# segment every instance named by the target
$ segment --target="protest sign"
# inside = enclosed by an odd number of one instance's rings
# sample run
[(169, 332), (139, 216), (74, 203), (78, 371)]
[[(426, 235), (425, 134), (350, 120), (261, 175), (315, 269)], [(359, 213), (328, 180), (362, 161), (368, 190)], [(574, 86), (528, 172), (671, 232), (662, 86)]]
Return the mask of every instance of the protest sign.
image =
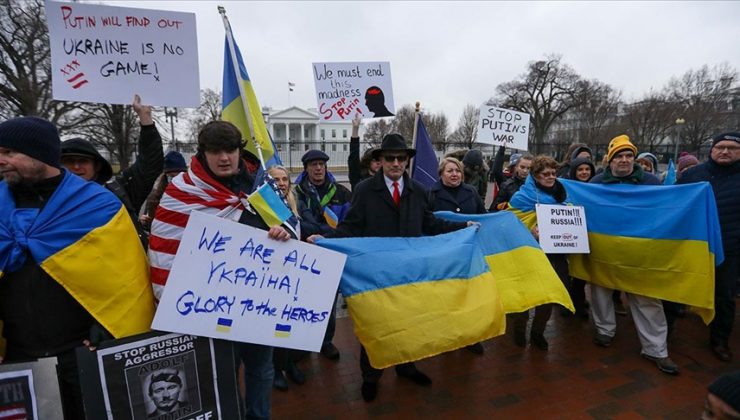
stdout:
[(312, 63), (319, 112), (321, 120), (336, 121), (351, 120), (358, 114), (365, 118), (373, 118), (394, 116), (395, 109), (394, 105), (389, 62), (336, 62), (332, 63)]
[(117, 7), (102, 5), (47, 1), (45, 9), (49, 31), (53, 93), (53, 99), (60, 100), (122, 104), (130, 104), (135, 93), (141, 94), (147, 104), (192, 107), (196, 107), (200, 104), (197, 40), (195, 14), (189, 13)]
[(5, 363), (0, 366), (0, 419), (50, 419), (62, 417), (62, 409), (59, 384), (57, 377), (57, 357), (43, 358), (33, 362), (13, 363)]
[(77, 352), (85, 410), (89, 418), (100, 418), (134, 420), (152, 418), (181, 419), (218, 419), (238, 417), (237, 389), (234, 374), (236, 370), (231, 343), (188, 335), (153, 333), (147, 333), (138, 336), (104, 342), (96, 353), (83, 348)]
[(295, 240), (284, 242), (269, 239), (265, 231), (214, 216), (193, 211), (186, 227), (152, 325), (153, 329), (319, 352), (346, 257), (342, 254)]
[(528, 150), (529, 122), (530, 116), (526, 113), (485, 105), (480, 108), (476, 142), (501, 146), (522, 150)]
[(545, 253), (564, 254), (586, 254), (590, 253), (585, 213), (583, 206), (546, 205), (537, 203), (536, 207), (537, 221), (539, 232), (539, 242), (542, 249)]

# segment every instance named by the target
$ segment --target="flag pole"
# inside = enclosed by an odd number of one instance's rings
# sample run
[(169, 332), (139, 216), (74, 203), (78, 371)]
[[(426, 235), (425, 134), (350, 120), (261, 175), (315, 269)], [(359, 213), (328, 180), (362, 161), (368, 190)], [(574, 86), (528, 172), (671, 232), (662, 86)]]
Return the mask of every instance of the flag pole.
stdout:
[[(418, 100), (415, 104), (415, 109), (414, 116), (415, 114), (412, 141), (412, 149), (416, 149), (417, 132), (418, 124), (418, 120), (420, 117), (420, 103)], [(413, 178), (413, 172), (414, 168), (413, 164), (415, 159), (412, 157), (409, 163), (409, 176)]]
[(255, 135), (248, 103), (246, 97), (239, 68), (236, 54), (236, 50), (230, 25), (223, 6), (218, 6), (218, 10), (222, 17), (226, 33), (230, 55), (232, 60), (233, 68), (237, 82), (243, 107), (246, 115), (246, 119), (250, 132), (251, 141), (254, 143), (262, 169), (266, 170), (264, 159), (261, 146), (257, 141)]

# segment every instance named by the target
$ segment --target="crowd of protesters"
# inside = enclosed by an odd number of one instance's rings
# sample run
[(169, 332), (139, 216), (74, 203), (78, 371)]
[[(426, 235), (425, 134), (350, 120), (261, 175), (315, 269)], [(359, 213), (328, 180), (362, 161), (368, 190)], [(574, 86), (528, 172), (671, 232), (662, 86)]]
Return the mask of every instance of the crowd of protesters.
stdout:
[[(520, 203), (566, 203), (567, 193), (559, 179), (598, 184), (659, 185), (662, 178), (655, 155), (639, 152), (627, 135), (619, 135), (610, 142), (602, 165), (597, 165), (588, 144), (574, 143), (561, 163), (548, 156), (511, 153), (505, 168), (506, 148), (499, 148), (489, 170), (479, 150), (464, 151), (441, 158), (438, 182), (430, 190), (408, 177), (408, 165), (415, 152), (400, 134), (386, 134), (380, 147), (359, 152), (359, 119), (354, 119), (348, 163), (351, 190), (340, 183), (328, 169), (329, 156), (319, 150), (309, 150), (302, 156), (303, 172), (294, 175), (280, 165), (268, 169), (298, 222), (294, 229), (267, 226), (257, 214), (239, 206), (239, 197), (254, 191), (257, 163), (243, 151), (245, 135), (229, 122), (216, 121), (206, 124), (199, 133), (197, 153), (189, 164), (178, 152), (163, 153), (162, 141), (152, 119), (150, 110), (137, 95), (132, 103), (141, 125), (136, 163), (114, 177), (111, 165), (88, 139), (74, 138), (62, 142), (54, 125), (38, 117), (19, 117), (0, 123), (0, 318), (7, 347), (3, 361), (14, 362), (49, 356), (58, 356), (65, 418), (84, 418), (74, 348), (85, 345), (92, 350), (102, 341), (114, 337), (69, 287), (65, 287), (40, 259), (38, 219), (53, 223), (58, 216), (49, 212), (59, 208), (53, 196), (70, 191), (65, 208), (74, 214), (86, 196), (71, 193), (85, 187), (93, 196), (113, 197), (126, 209), (139, 249), (118, 249), (117, 253), (148, 251), (154, 300), (160, 298), (183, 228), (192, 210), (204, 211), (267, 231), (270, 238), (282, 241), (292, 238), (312, 243), (321, 237), (413, 237), (453, 231), (475, 223), (442, 221), (433, 215), (437, 209), (469, 214), (506, 211)], [(714, 136), (709, 159), (701, 164), (694, 155), (682, 154), (677, 163), (678, 184), (709, 181), (717, 202), (725, 259), (715, 272), (715, 317), (709, 328), (708, 349), (725, 363), (734, 359), (729, 344), (735, 317), (735, 299), (740, 271), (740, 133), (730, 132)], [(666, 374), (679, 374), (679, 368), (668, 356), (667, 339), (676, 317), (683, 313), (681, 305), (594, 285), (568, 275), (568, 261), (564, 254), (546, 255), (573, 300), (576, 316), (594, 321), (594, 345), (606, 347), (612, 343), (622, 299), (627, 301), (642, 348), (641, 354)], [(270, 418), (270, 389), (289, 390), (288, 380), (302, 385), (307, 379), (298, 366), (302, 352), (238, 342), (235, 346), (236, 363), (243, 366), (246, 389), (245, 409), (248, 418)], [(524, 334), (530, 311), (510, 315), (512, 337), (517, 346), (549, 350), (544, 332), (554, 304), (535, 307), (530, 335)], [(365, 401), (375, 400), (382, 371), (370, 366), (365, 350), (361, 347), (362, 396)], [(336, 297), (320, 353), (329, 360), (339, 360), (341, 352), (333, 343), (337, 302)], [(395, 366), (398, 375), (424, 387), (433, 381), (412, 363)], [(727, 394), (729, 379), (710, 386), (714, 397)], [(83, 264), (70, 267), (71, 276), (86, 276)], [(472, 353), (483, 354), (483, 346), (478, 342), (467, 347)], [(538, 238), (537, 220), (526, 227)], [(740, 411), (737, 405), (725, 406), (720, 409)], [(487, 198), (492, 198), (489, 210), (483, 205)]]

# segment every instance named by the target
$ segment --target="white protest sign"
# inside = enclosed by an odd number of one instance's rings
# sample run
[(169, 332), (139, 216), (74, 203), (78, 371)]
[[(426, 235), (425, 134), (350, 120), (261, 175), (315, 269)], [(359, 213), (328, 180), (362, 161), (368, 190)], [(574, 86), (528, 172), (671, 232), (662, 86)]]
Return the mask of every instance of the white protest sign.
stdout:
[(332, 63), (312, 63), (319, 112), (321, 120), (336, 121), (351, 120), (358, 112), (365, 118), (373, 118), (394, 116), (395, 111), (391, 81), (390, 62), (334, 62)]
[(501, 146), (522, 150), (528, 150), (529, 122), (530, 118), (529, 114), (486, 105), (483, 105), (480, 109), (476, 142)]
[(539, 232), (539, 242), (542, 249), (545, 253), (562, 254), (590, 253), (585, 213), (583, 206), (548, 205), (536, 204), (537, 221)]
[(118, 7), (101, 5), (46, 1), (46, 14), (50, 37), (53, 98), (59, 100), (121, 104), (130, 104), (135, 94), (140, 94), (147, 105), (197, 107), (200, 102), (200, 95), (197, 40), (195, 14), (189, 13)]
[(346, 259), (346, 255), (294, 240), (283, 242), (269, 239), (265, 231), (199, 212), (192, 212), (184, 232), (169, 277), (152, 324), (152, 329), (245, 342), (313, 351), (319, 352)]

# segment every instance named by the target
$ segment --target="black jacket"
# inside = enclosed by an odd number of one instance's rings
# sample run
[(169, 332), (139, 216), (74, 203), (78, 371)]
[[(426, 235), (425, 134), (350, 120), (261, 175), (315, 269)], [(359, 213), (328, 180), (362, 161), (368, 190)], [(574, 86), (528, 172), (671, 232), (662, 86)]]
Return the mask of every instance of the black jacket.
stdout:
[(450, 211), (465, 214), (481, 214), (486, 213), (485, 207), (476, 191), (472, 186), (462, 183), (457, 187), (453, 189), (445, 187), (440, 180), (432, 186), (431, 190), (433, 198), (433, 207), (435, 211)]
[(489, 211), (494, 212), (502, 210), (498, 208), (500, 204), (508, 203), (516, 192), (521, 188), (525, 181), (520, 179), (515, 175), (505, 181), (501, 186), (498, 194), (489, 207)]
[(724, 253), (728, 255), (740, 255), (740, 161), (728, 166), (721, 166), (711, 160), (686, 170), (678, 181), (679, 185), (704, 181), (708, 181), (712, 187), (718, 208)]
[(328, 237), (416, 237), (450, 232), (467, 226), (466, 222), (451, 222), (436, 218), (433, 214), (431, 194), (419, 183), (410, 179), (407, 173), (404, 173), (404, 186), (401, 196), (400, 206), (396, 207), (381, 170), (371, 178), (365, 180), (358, 184), (353, 196), (352, 204), (346, 217)]
[[(25, 262), (19, 270), (6, 273), (0, 281), (0, 320), (4, 321), (3, 335), (7, 341), (6, 361), (17, 361), (52, 356), (82, 345), (82, 341), (90, 336), (90, 329), (95, 323), (94, 318), (55, 280), (44, 271), (28, 251)], [(64, 175), (63, 172), (60, 176), (41, 181), (33, 187), (15, 187), (11, 189), (18, 209), (29, 208), (42, 208), (59, 185)]]

